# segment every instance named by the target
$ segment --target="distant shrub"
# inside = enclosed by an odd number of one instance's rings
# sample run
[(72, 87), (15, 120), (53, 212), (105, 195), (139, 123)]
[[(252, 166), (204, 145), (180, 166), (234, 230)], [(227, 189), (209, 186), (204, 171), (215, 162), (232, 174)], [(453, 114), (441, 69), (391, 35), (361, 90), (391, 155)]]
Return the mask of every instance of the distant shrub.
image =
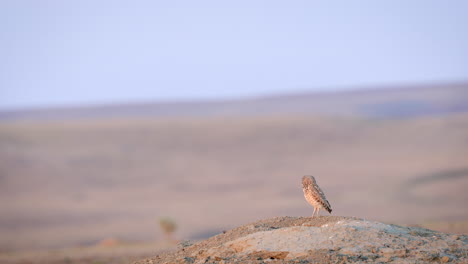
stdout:
[(170, 218), (166, 217), (162, 218), (159, 221), (160, 228), (161, 228), (165, 235), (168, 240), (173, 240), (173, 234), (177, 228), (177, 226), (174, 220)]

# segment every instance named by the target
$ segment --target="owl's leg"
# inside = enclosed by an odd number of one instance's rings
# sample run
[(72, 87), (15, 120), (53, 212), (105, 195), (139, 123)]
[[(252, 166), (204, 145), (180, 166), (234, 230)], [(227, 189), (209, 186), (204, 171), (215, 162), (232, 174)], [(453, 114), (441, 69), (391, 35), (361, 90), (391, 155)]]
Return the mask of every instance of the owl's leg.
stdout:
[(320, 206), (317, 210), (317, 217), (319, 217)]
[(313, 218), (316, 211), (316, 207), (314, 207), (314, 210), (312, 216)]

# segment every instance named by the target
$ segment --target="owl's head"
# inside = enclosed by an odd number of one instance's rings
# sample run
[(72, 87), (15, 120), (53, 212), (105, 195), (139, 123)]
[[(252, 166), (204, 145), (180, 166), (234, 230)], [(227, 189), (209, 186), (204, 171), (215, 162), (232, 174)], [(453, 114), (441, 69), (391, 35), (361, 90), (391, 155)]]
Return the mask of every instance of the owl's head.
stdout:
[(310, 175), (306, 175), (302, 177), (302, 180), (303, 188), (307, 186), (309, 186), (313, 184), (316, 184), (316, 181), (314, 177)]

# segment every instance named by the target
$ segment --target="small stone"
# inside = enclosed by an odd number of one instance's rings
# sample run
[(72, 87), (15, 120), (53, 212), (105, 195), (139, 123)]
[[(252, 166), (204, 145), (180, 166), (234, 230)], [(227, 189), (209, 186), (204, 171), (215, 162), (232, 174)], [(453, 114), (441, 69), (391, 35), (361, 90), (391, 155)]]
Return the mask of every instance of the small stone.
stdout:
[(195, 259), (191, 257), (184, 257), (185, 264), (186, 263), (193, 263)]
[(398, 249), (394, 251), (395, 256), (402, 257), (406, 256), (407, 252), (407, 250), (405, 249)]
[(423, 251), (418, 253), (419, 256), (417, 256), (423, 260), (432, 261), (439, 259), (439, 254), (435, 252), (425, 252)]
[(263, 260), (270, 259), (285, 259), (289, 253), (288, 251), (268, 251), (265, 250), (261, 251), (257, 251), (250, 254), (249, 254), (251, 258), (258, 260), (260, 260), (265, 259)]
[(354, 255), (358, 253), (357, 249), (349, 247), (345, 248), (340, 249), (340, 253), (343, 254), (350, 255)]
[(382, 256), (378, 255), (379, 254), (369, 254), (365, 256), (367, 257), (367, 258), (371, 260), (374, 260)]
[(391, 256), (386, 256), (382, 257), (378, 260), (384, 262), (389, 262), (393, 260)]
[(385, 256), (390, 256), (394, 254), (396, 252), (391, 248), (384, 248), (380, 249), (380, 252)]
[(449, 262), (451, 260), (450, 257), (446, 256), (443, 256), (441, 259), (442, 262), (445, 263)]
[(179, 243), (179, 246), (183, 248), (191, 246), (195, 243), (194, 242), (190, 240), (184, 240), (186, 241), (181, 241), (183, 242)]

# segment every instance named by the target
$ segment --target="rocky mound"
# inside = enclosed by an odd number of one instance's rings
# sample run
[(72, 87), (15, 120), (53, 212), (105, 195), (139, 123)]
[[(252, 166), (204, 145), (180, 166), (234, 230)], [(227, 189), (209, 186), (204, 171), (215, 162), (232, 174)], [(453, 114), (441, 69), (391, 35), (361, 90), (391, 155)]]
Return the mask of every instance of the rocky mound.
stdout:
[(140, 261), (134, 264), (163, 263), (262, 263), (266, 262), (275, 263), (365, 263), (384, 262), (407, 263), (439, 263), (443, 262), (462, 263), (468, 263), (468, 236), (447, 234), (420, 228), (391, 225), (349, 217), (323, 216), (315, 218), (303, 217), (279, 217), (260, 221), (231, 230), (195, 244), (182, 243), (180, 250), (159, 255), (153, 258)]

